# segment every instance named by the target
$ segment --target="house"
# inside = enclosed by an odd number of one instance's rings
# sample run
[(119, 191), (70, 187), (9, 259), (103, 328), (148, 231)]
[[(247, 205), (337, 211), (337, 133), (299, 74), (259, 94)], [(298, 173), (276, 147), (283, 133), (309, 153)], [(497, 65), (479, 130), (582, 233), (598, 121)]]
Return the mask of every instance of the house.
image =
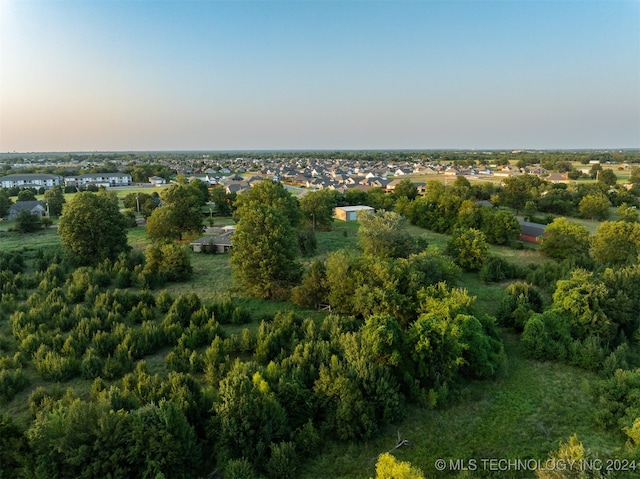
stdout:
[(0, 177), (0, 187), (5, 188), (12, 188), (16, 187), (21, 188), (43, 188), (48, 189), (53, 187), (62, 185), (63, 177), (59, 175), (45, 174), (13, 174)]
[(367, 206), (361, 205), (356, 206), (350, 206), (336, 207), (334, 210), (334, 218), (345, 221), (353, 221), (357, 220), (357, 213), (361, 211), (375, 212), (374, 208)]
[(151, 184), (155, 186), (161, 186), (166, 184), (166, 182), (165, 178), (157, 176), (151, 176), (153, 177), (149, 177), (148, 179)]
[(40, 217), (46, 216), (46, 210), (42, 202), (43, 201), (18, 201), (9, 208), (7, 218), (10, 220), (15, 220), (19, 215), (23, 211), (29, 211), (30, 213)]
[(521, 231), (520, 238), (521, 240), (533, 243), (540, 244), (546, 228), (546, 225), (524, 221), (520, 221)]
[(547, 181), (551, 183), (565, 183), (568, 181), (568, 177), (567, 173), (550, 173), (546, 178)]
[(213, 236), (205, 236), (190, 243), (194, 252), (200, 252), (224, 254), (229, 252), (232, 246), (231, 242), (231, 238), (233, 234), (233, 230), (229, 230), (223, 233)]

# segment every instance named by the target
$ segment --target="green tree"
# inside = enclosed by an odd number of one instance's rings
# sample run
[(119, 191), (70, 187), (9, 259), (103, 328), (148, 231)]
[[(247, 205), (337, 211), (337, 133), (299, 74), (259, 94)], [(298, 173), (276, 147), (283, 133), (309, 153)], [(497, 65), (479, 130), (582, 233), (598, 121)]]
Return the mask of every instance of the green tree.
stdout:
[(299, 281), (302, 271), (298, 260), (299, 254), (296, 234), (287, 215), (278, 208), (254, 201), (248, 203), (244, 202), (237, 212), (240, 218), (231, 240), (233, 245), (230, 262), (233, 268), (233, 277), (238, 287), (249, 295), (266, 298), (281, 298), (286, 296), (291, 287)]
[(609, 215), (609, 210), (611, 203), (605, 195), (601, 193), (596, 193), (594, 194), (588, 194), (581, 199), (579, 205), (579, 212), (582, 217), (602, 221), (607, 219)]
[(148, 220), (147, 229), (148, 235), (155, 240), (168, 239), (181, 239), (184, 233), (198, 233), (202, 231), (202, 193), (198, 188), (182, 183), (178, 183), (171, 186), (161, 192), (162, 206), (154, 210)]
[(193, 272), (189, 257), (188, 251), (184, 246), (172, 243), (161, 244), (155, 243), (146, 248), (145, 252), (146, 262), (144, 267), (144, 271), (159, 276), (161, 280), (170, 281), (185, 281), (190, 278)]
[(599, 175), (603, 170), (602, 165), (599, 163), (594, 163), (591, 167), (589, 171), (589, 174), (592, 179), (599, 179)]
[(358, 233), (358, 239), (363, 250), (366, 255), (378, 258), (391, 258), (405, 256), (411, 253), (410, 248), (410, 244), (411, 240), (405, 229), (405, 224), (406, 220), (400, 215), (394, 212), (381, 210), (375, 213), (365, 212), (359, 212), (358, 217), (359, 226)]
[(48, 214), (51, 216), (61, 216), (63, 206), (66, 202), (63, 190), (60, 186), (55, 186), (45, 192), (44, 197), (44, 201), (47, 206)]
[(64, 250), (71, 259), (79, 264), (86, 265), (94, 265), (106, 259), (116, 260), (121, 252), (128, 252), (130, 248), (127, 243), (126, 222), (117, 205), (107, 197), (89, 192), (81, 192), (64, 205), (58, 226), (58, 230)]
[(598, 178), (597, 182), (608, 188), (614, 186), (617, 182), (617, 177), (615, 173), (612, 169), (607, 168), (603, 170), (598, 174)]
[(622, 203), (617, 209), (617, 212), (620, 219), (622, 221), (633, 223), (637, 223), (639, 220), (639, 216), (637, 210), (635, 206), (631, 206), (626, 203)]
[(410, 179), (406, 178), (398, 183), (393, 190), (393, 194), (398, 198), (405, 197), (412, 201), (418, 196), (418, 190), (414, 183)]
[(592, 241), (592, 248), (591, 253), (594, 260), (601, 264), (612, 267), (630, 265), (638, 262), (638, 255), (640, 252), (640, 224), (621, 221), (616, 222), (603, 222), (598, 228), (595, 236)]
[(33, 201), (36, 199), (35, 194), (31, 189), (26, 188), (20, 190), (17, 196), (17, 200), (20, 201)]
[(161, 207), (154, 210), (147, 220), (146, 228), (146, 232), (149, 237), (157, 241), (178, 240), (182, 238), (182, 232), (179, 227), (177, 217), (178, 213), (175, 209), (168, 207)]
[(337, 205), (337, 198), (334, 191), (327, 189), (323, 189), (318, 191), (313, 191), (308, 193), (300, 199), (300, 208), (306, 220), (311, 224), (314, 229), (325, 230), (330, 230), (332, 226), (334, 209)]
[(483, 208), (481, 213), (482, 215), (482, 224), (481, 231), (485, 234), (487, 242), (497, 245), (509, 245), (518, 237), (521, 231), (521, 227), (516, 217), (509, 211), (504, 210), (494, 211), (493, 209)]
[(504, 186), (502, 191), (499, 195), (499, 201), (500, 205), (513, 208), (517, 214), (522, 210), (528, 201), (537, 199), (538, 195), (538, 190), (543, 184), (542, 180), (536, 176), (527, 174), (518, 176), (506, 178), (504, 182)]
[(2, 188), (0, 190), (0, 218), (6, 217), (8, 213), (13, 203), (13, 202), (10, 198), (6, 189)]
[(16, 219), (15, 229), (22, 233), (28, 233), (36, 231), (42, 229), (42, 225), (39, 217), (27, 210), (22, 210), (18, 215)]
[(231, 216), (233, 211), (232, 207), (237, 197), (236, 193), (227, 193), (222, 185), (217, 185), (211, 189), (210, 194), (210, 200), (213, 201), (215, 205), (214, 214), (218, 216)]
[(633, 184), (635, 188), (636, 187), (640, 184), (640, 166), (632, 166), (630, 169), (630, 173), (629, 182)]
[(467, 229), (456, 229), (447, 244), (446, 253), (453, 258), (456, 263), (465, 270), (474, 271), (480, 270), (488, 255), (489, 247), (484, 234), (476, 229), (469, 228)]
[(299, 204), (296, 198), (291, 195), (284, 187), (281, 183), (270, 180), (266, 180), (259, 183), (238, 196), (235, 205), (237, 209), (234, 214), (235, 221), (240, 221), (245, 211), (250, 210), (251, 204), (262, 204), (278, 210), (288, 219), (290, 225), (295, 228), (299, 225), (302, 217)]
[(589, 254), (591, 236), (585, 226), (576, 223), (572, 223), (563, 217), (559, 217), (546, 227), (544, 236), (542, 240), (541, 247), (542, 252), (552, 258), (561, 260), (573, 258), (576, 259), (587, 257)]
[(219, 424), (219, 431), (217, 435), (218, 444), (225, 450), (227, 455), (232, 458), (251, 458), (254, 465), (264, 465), (268, 452), (269, 445), (273, 442), (284, 439), (287, 432), (286, 414), (269, 385), (260, 373), (247, 364), (236, 362), (229, 373), (220, 383), (220, 400), (214, 406)]
[(553, 307), (568, 316), (571, 320), (571, 334), (573, 338), (583, 340), (590, 336), (595, 336), (605, 342), (613, 341), (617, 330), (617, 325), (610, 320), (605, 311), (610, 293), (605, 284), (591, 272), (581, 269), (575, 269), (568, 280), (558, 280), (556, 290), (553, 295)]
[(395, 198), (391, 195), (386, 193), (383, 189), (378, 187), (375, 187), (368, 190), (366, 194), (367, 196), (366, 202), (365, 204), (372, 207), (377, 210), (391, 210), (395, 203)]
[(158, 195), (154, 196), (146, 193), (138, 192), (127, 194), (123, 199), (124, 208), (128, 208), (140, 213), (147, 219), (158, 206)]

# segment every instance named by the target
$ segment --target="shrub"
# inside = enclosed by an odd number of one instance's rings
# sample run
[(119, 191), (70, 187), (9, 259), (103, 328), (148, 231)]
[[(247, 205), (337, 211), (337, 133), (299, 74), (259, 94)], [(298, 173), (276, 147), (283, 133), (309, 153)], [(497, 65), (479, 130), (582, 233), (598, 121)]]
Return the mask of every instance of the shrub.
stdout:
[(21, 369), (0, 369), (0, 403), (9, 401), (18, 393), (23, 390), (29, 385), (29, 381)]
[(295, 477), (296, 467), (298, 461), (294, 445), (292, 442), (282, 442), (277, 444), (271, 443), (271, 456), (266, 465), (268, 477), (272, 479), (290, 479)]
[(479, 273), (480, 281), (487, 282), (498, 282), (510, 279), (521, 278), (523, 275), (523, 271), (518, 267), (510, 263), (506, 260), (502, 258), (490, 255), (483, 265)]

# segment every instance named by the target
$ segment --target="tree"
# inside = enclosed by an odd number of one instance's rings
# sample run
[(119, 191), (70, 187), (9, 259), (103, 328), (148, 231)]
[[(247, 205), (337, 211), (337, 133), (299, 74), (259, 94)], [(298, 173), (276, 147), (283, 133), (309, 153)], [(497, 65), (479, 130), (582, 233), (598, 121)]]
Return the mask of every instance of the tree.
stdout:
[(572, 464), (576, 467), (560, 468), (543, 468), (535, 470), (536, 477), (540, 479), (601, 479), (605, 477), (600, 468), (591, 467), (591, 465), (596, 463), (597, 456), (588, 449), (585, 449), (583, 445), (578, 439), (577, 435), (573, 434), (567, 443), (560, 443), (559, 451), (549, 453), (549, 461), (555, 464)]
[(602, 165), (599, 163), (594, 163), (591, 167), (589, 171), (589, 174), (592, 179), (599, 179), (599, 175), (603, 170)]
[(375, 213), (365, 212), (359, 212), (358, 217), (359, 227), (358, 232), (358, 236), (361, 247), (366, 255), (379, 258), (392, 258), (405, 256), (411, 253), (410, 248), (410, 239), (405, 230), (405, 219), (397, 213), (383, 210)]
[(21, 189), (17, 196), (17, 200), (20, 201), (33, 201), (36, 199), (35, 194), (31, 189), (25, 188), (26, 189)]
[(160, 207), (155, 209), (148, 219), (146, 226), (146, 233), (152, 239), (160, 241), (175, 240), (181, 239), (182, 235), (182, 231), (179, 229), (177, 217), (178, 213), (175, 209), (168, 207)]
[(640, 185), (640, 166), (632, 166), (630, 169), (630, 173), (629, 182), (636, 186)]
[(210, 194), (210, 199), (215, 205), (214, 210), (214, 214), (218, 216), (231, 216), (232, 212), (232, 207), (237, 197), (236, 193), (227, 193), (222, 185), (217, 185), (211, 189)]
[(517, 214), (523, 209), (528, 200), (532, 200), (537, 198), (537, 189), (543, 184), (541, 179), (536, 176), (526, 174), (520, 176), (505, 178), (503, 191), (499, 195), (499, 201), (501, 205), (513, 208)]
[(633, 223), (637, 223), (639, 220), (639, 216), (637, 210), (635, 206), (630, 206), (626, 203), (623, 203), (617, 208), (617, 212), (620, 219), (622, 221)]
[(583, 225), (571, 223), (564, 217), (559, 217), (546, 227), (544, 237), (542, 238), (541, 249), (543, 253), (552, 258), (562, 260), (573, 258), (578, 258), (587, 257), (589, 253), (591, 237), (587, 229)]
[(598, 227), (595, 237), (592, 242), (592, 249), (591, 253), (594, 260), (604, 265), (613, 267), (633, 264), (638, 262), (638, 255), (640, 252), (640, 224), (619, 221), (617, 222), (604, 222)]
[(482, 231), (485, 235), (488, 242), (497, 245), (509, 245), (518, 237), (521, 231), (521, 227), (516, 217), (509, 211), (503, 210), (495, 211), (492, 209), (484, 208), (481, 210), (482, 218)]
[(233, 247), (230, 261), (233, 268), (233, 277), (238, 286), (249, 295), (266, 298), (280, 298), (285, 296), (290, 288), (297, 283), (301, 275), (301, 267), (298, 261), (299, 253), (296, 234), (286, 214), (276, 207), (255, 201), (241, 205), (237, 212), (240, 218), (231, 240)]
[(162, 206), (154, 210), (148, 220), (147, 233), (154, 239), (182, 239), (183, 233), (199, 233), (202, 229), (202, 192), (196, 187), (179, 183), (171, 186), (161, 192)]
[(0, 218), (7, 216), (9, 210), (14, 202), (10, 198), (6, 189), (2, 188), (0, 191)]
[(40, 230), (42, 227), (39, 217), (27, 210), (22, 210), (18, 215), (16, 219), (15, 229), (22, 233), (28, 233)]
[(146, 263), (143, 271), (160, 276), (161, 280), (172, 281), (184, 281), (191, 277), (193, 269), (190, 263), (189, 255), (185, 247), (177, 244), (171, 243), (160, 244), (156, 243), (147, 247), (145, 251)]
[(120, 212), (117, 204), (107, 197), (89, 192), (80, 192), (64, 206), (58, 226), (58, 230), (63, 248), (72, 260), (83, 265), (95, 265), (106, 259), (116, 260), (120, 253), (130, 251), (127, 243), (126, 222), (124, 217)]
[(470, 271), (479, 271), (488, 255), (489, 247), (484, 234), (476, 229), (469, 228), (467, 229), (456, 229), (447, 244), (446, 253), (451, 256), (458, 265), (463, 268)]
[(393, 193), (397, 198), (404, 197), (408, 198), (410, 200), (414, 200), (418, 195), (418, 190), (414, 183), (409, 179), (407, 178), (402, 180), (397, 184), (393, 190)]
[(123, 199), (124, 207), (134, 210), (143, 215), (147, 219), (158, 206), (159, 202), (159, 197), (156, 192), (155, 197), (146, 193), (137, 192), (127, 194)]
[(271, 180), (266, 180), (259, 183), (238, 196), (235, 205), (237, 209), (234, 215), (236, 221), (241, 220), (244, 212), (251, 209), (251, 204), (262, 204), (278, 210), (288, 219), (290, 225), (294, 228), (298, 226), (302, 217), (299, 204), (296, 198), (291, 195), (284, 187), (281, 183)]
[(413, 466), (408, 462), (396, 460), (389, 452), (379, 455), (376, 465), (376, 474), (375, 479), (424, 479), (424, 476), (421, 471)]
[(55, 186), (45, 192), (44, 196), (44, 200), (47, 206), (48, 215), (53, 216), (61, 216), (63, 206), (66, 202), (62, 188), (59, 186)]
[(337, 198), (334, 191), (327, 189), (323, 189), (318, 191), (313, 191), (308, 193), (300, 199), (300, 208), (306, 220), (311, 224), (314, 229), (325, 230), (330, 230), (333, 222), (333, 213), (337, 203)]
[(220, 383), (219, 391), (220, 399), (214, 407), (219, 423), (218, 441), (220, 446), (233, 458), (250, 457), (254, 465), (263, 464), (268, 456), (268, 448), (271, 443), (283, 439), (287, 432), (286, 413), (267, 383), (259, 372), (254, 371), (249, 364), (236, 362), (229, 373)]
[(596, 193), (594, 194), (589, 194), (583, 197), (579, 204), (579, 212), (582, 217), (602, 221), (608, 218), (609, 214), (609, 210), (611, 203), (605, 195), (600, 193)]
[(599, 172), (597, 182), (608, 188), (614, 186), (617, 182), (617, 177), (612, 169), (607, 168)]

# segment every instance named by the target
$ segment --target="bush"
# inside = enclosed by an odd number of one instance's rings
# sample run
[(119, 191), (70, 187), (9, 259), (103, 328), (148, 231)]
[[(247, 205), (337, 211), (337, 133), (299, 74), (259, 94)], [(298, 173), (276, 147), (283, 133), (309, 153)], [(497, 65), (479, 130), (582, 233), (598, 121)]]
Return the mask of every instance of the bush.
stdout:
[(517, 266), (510, 263), (506, 260), (502, 258), (494, 256), (490, 256), (483, 265), (479, 273), (480, 281), (487, 282), (498, 282), (510, 279), (520, 278), (523, 277), (523, 270)]
[(29, 381), (21, 369), (7, 370), (9, 369), (0, 369), (0, 403), (10, 401), (18, 393), (23, 390), (29, 385)]
[(226, 464), (224, 468), (224, 479), (257, 479), (258, 477), (251, 463), (244, 457), (240, 459), (235, 459), (229, 460)]
[(295, 477), (296, 467), (298, 461), (294, 445), (292, 442), (282, 442), (277, 444), (271, 443), (271, 456), (267, 463), (267, 474), (270, 479), (290, 479)]
[(525, 323), (533, 312), (541, 312), (543, 305), (542, 298), (536, 288), (525, 282), (519, 281), (512, 284), (507, 287), (496, 316), (499, 324), (521, 331), (524, 327)]
[(533, 314), (524, 326), (524, 330), (521, 337), (522, 342), (525, 347), (527, 355), (538, 360), (562, 360), (566, 358), (568, 353), (567, 349), (572, 340), (570, 334), (570, 325), (569, 320), (557, 311), (549, 310), (539, 314)]

